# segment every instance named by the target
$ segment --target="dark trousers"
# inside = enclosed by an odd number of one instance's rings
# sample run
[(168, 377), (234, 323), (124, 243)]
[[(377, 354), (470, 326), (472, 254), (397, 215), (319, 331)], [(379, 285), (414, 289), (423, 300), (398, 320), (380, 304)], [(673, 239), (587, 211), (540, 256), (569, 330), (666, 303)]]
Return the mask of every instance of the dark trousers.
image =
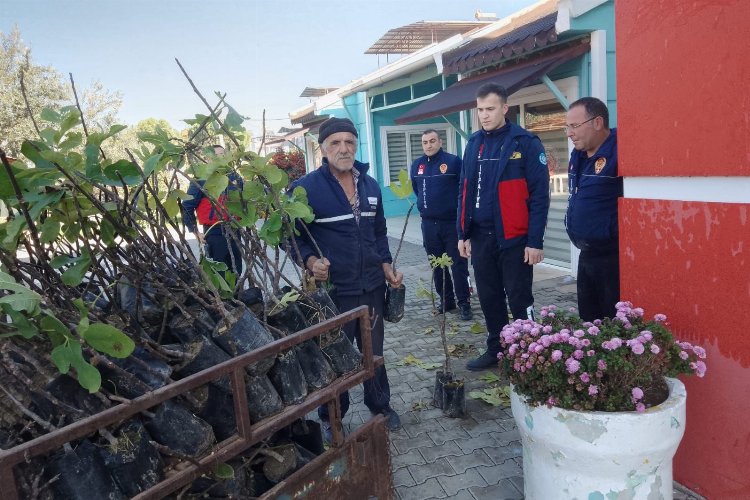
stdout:
[(533, 317), (533, 296), (532, 292), (533, 266), (524, 263), (524, 244), (503, 249), (499, 248), (494, 231), (472, 229), (470, 241), (471, 245), (472, 264), (474, 268), (476, 284), (481, 307), (484, 314), (488, 332), (487, 339), (488, 352), (494, 355), (500, 352), (500, 333), (503, 327), (509, 323), (507, 308), (509, 304), (514, 319), (528, 319), (529, 312)]
[(583, 250), (580, 255), (578, 264), (577, 291), (580, 317), (585, 321), (591, 321), (615, 316), (616, 311), (616, 304), (620, 299), (619, 253), (615, 251), (604, 254)]
[[(227, 233), (228, 229), (224, 224), (218, 224), (213, 226), (204, 226), (204, 230), (207, 256), (213, 260), (225, 263), (229, 269), (239, 275), (242, 268), (242, 258), (239, 246), (235, 240)], [(232, 261), (232, 260), (234, 260), (234, 267)]]
[[(383, 356), (384, 333), (383, 312), (385, 289), (385, 284), (375, 290), (362, 295), (348, 296), (337, 296), (334, 291), (330, 296), (341, 313), (346, 312), (362, 305), (369, 306), (370, 317), (375, 317), (375, 321), (371, 325), (371, 331), (373, 354)], [(364, 403), (373, 413), (377, 413), (389, 406), (390, 398), (390, 386), (384, 365), (375, 369), (374, 377), (363, 382), (364, 393)], [(344, 325), (344, 332), (351, 341), (355, 342), (360, 351), (363, 351), (358, 319)], [(345, 415), (350, 405), (349, 392), (345, 391), (340, 396), (341, 417)], [(323, 405), (318, 408), (318, 413), (320, 418), (327, 421), (329, 418), (327, 405)]]
[[(468, 282), (469, 272), (467, 259), (460, 257), (457, 247), (457, 235), (455, 221), (447, 221), (431, 219), (422, 219), (422, 226), (423, 244), (427, 254), (439, 257), (446, 253), (450, 256), (453, 261), (450, 271), (446, 270), (444, 274), (440, 268), (433, 270), (434, 283), (437, 293), (441, 298), (441, 304), (449, 307), (458, 304), (469, 304), (470, 295)], [(445, 285), (445, 296), (443, 296), (443, 285)], [(445, 275), (445, 283), (443, 283), (443, 275)]]

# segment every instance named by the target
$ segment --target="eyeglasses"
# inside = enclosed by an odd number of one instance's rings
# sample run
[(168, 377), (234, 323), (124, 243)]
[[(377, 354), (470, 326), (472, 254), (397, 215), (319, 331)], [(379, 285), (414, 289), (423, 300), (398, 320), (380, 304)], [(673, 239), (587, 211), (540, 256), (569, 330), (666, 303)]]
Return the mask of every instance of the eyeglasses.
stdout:
[(586, 123), (591, 121), (600, 116), (597, 115), (583, 122), (578, 124), (568, 125), (564, 126), (564, 130), (566, 133), (572, 130), (578, 129), (580, 127)]

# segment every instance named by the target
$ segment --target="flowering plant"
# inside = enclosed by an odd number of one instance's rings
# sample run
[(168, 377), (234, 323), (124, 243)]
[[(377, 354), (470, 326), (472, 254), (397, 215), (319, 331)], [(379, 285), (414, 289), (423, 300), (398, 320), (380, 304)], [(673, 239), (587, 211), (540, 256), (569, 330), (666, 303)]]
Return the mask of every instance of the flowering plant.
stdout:
[(675, 340), (666, 325), (666, 315), (656, 314), (652, 320), (645, 320), (643, 308), (634, 308), (630, 302), (618, 302), (616, 317), (584, 323), (574, 311), (566, 312), (551, 305), (541, 309), (541, 324), (531, 320), (517, 320), (503, 329), (501, 336), (503, 351), (499, 356), (517, 393), (525, 396), (530, 405), (544, 404), (574, 410), (619, 411), (643, 411), (648, 407), (661, 403), (669, 396), (664, 376), (673, 377), (679, 374), (695, 374), (702, 378), (706, 370), (704, 348)]

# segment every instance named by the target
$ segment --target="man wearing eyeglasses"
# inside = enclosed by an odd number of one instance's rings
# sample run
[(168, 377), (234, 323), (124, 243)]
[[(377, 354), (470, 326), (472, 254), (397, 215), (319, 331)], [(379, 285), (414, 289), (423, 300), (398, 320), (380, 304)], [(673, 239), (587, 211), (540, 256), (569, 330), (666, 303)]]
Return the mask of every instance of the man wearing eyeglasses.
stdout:
[(567, 232), (574, 245), (581, 250), (578, 264), (577, 291), (580, 316), (586, 322), (613, 316), (616, 310), (615, 305), (620, 299), (619, 264), (618, 215), (617, 210), (618, 198), (623, 196), (623, 178), (618, 176), (616, 128), (609, 129), (609, 114), (606, 106), (601, 100), (591, 97), (586, 97), (572, 103), (566, 115), (566, 133), (574, 145), (569, 166), (569, 200), (565, 223)]
[(477, 114), (482, 128), (470, 137), (465, 150), (459, 185), (457, 230), (459, 254), (463, 257), (471, 257), (481, 307), (484, 314), (487, 328), (487, 352), (465, 364), (468, 370), (477, 371), (497, 366), (500, 350), (500, 331), (509, 322), (506, 303), (510, 308), (514, 319), (533, 319), (533, 266), (543, 260), (543, 241), (550, 201), (549, 176), (545, 151), (539, 138), (517, 125), (506, 121), (508, 94), (506, 88), (490, 82), (477, 90)]

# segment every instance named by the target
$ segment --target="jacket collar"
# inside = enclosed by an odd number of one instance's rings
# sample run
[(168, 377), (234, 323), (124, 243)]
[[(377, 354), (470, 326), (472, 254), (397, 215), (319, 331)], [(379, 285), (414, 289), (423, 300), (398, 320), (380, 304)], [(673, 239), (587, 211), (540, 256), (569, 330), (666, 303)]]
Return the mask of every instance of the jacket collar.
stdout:
[[(354, 164), (354, 168), (356, 168), (360, 174), (360, 178), (362, 178), (362, 175), (366, 174), (369, 169), (369, 164), (360, 162), (355, 160)], [(324, 157), (322, 161), (321, 169), (324, 174), (333, 178), (334, 177), (330, 170), (330, 166), (326, 157)]]
[(433, 160), (439, 157), (443, 152), (443, 148), (441, 147), (435, 154), (431, 156), (425, 155), (426, 156), (428, 160)]

